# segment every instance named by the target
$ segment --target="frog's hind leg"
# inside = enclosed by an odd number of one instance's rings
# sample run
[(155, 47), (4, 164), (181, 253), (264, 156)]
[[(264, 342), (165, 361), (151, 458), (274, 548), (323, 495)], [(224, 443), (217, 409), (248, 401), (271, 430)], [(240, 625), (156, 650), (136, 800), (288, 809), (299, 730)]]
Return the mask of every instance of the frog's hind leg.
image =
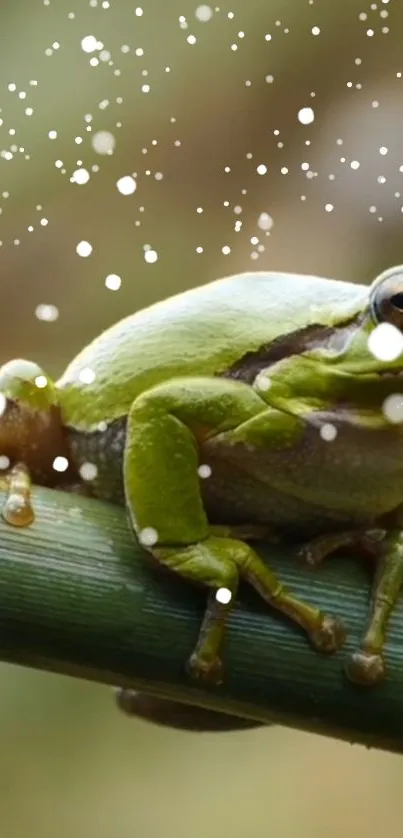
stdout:
[(384, 530), (373, 530), (365, 532), (357, 532), (357, 530), (349, 530), (324, 534), (313, 539), (303, 545), (299, 552), (299, 556), (307, 564), (313, 567), (319, 566), (328, 557), (338, 551), (348, 548), (358, 553), (362, 553), (371, 557), (377, 556), (379, 552), (379, 544), (384, 536)]
[(386, 640), (386, 633), (390, 617), (397, 602), (403, 583), (403, 535), (400, 531), (386, 536), (380, 546), (372, 594), (371, 613), (367, 628), (358, 650), (352, 653), (346, 662), (345, 671), (348, 678), (352, 681), (361, 685), (370, 686), (378, 683), (385, 677), (385, 666), (383, 656), (383, 652)]
[(364, 636), (358, 649), (350, 655), (345, 664), (345, 671), (348, 678), (355, 683), (366, 686), (371, 686), (380, 682), (385, 677), (385, 666), (382, 652), (385, 646), (387, 626), (403, 585), (403, 533), (398, 529), (388, 535), (382, 528), (358, 532), (353, 530), (319, 536), (302, 547), (299, 554), (309, 565), (318, 566), (326, 558), (340, 549), (350, 548), (352, 553), (363, 554), (375, 560), (375, 576), (373, 586), (370, 618)]
[[(226, 622), (236, 595), (240, 577), (250, 583), (270, 605), (284, 613), (305, 630), (316, 648), (329, 653), (340, 647), (344, 639), (344, 632), (337, 618), (324, 616), (319, 610), (299, 600), (284, 588), (276, 576), (251, 547), (242, 540), (213, 534), (208, 523), (201, 496), (198, 471), (200, 438), (234, 432), (240, 440), (246, 427), (246, 439), (251, 422), (257, 421), (265, 430), (264, 445), (270, 447), (270, 428), (274, 426), (272, 445), (278, 444), (278, 427), (284, 428), (284, 415), (270, 409), (253, 390), (243, 383), (221, 379), (173, 379), (143, 394), (133, 403), (128, 419), (124, 463), (124, 483), (126, 500), (138, 538), (155, 558), (183, 577), (210, 588), (207, 608), (196, 646), (189, 662), (189, 667), (194, 677), (221, 680), (221, 652)], [(289, 417), (289, 422), (299, 422), (293, 417)]]

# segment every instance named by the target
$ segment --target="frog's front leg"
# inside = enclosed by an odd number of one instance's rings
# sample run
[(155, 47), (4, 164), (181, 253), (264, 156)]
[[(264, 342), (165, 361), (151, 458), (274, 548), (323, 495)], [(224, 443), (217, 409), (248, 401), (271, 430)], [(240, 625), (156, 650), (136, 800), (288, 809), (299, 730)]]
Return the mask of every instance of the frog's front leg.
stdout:
[(210, 528), (202, 502), (198, 472), (200, 443), (217, 435), (232, 442), (253, 441), (254, 435), (267, 446), (292, 444), (300, 428), (299, 419), (270, 408), (252, 388), (240, 382), (216, 378), (183, 378), (161, 384), (138, 397), (133, 404), (128, 417), (124, 464), (124, 483), (126, 500), (134, 527), (140, 541), (158, 561), (189, 580), (206, 586), (210, 589), (207, 608), (196, 646), (190, 659), (190, 670), (194, 676), (221, 681), (221, 651), (226, 621), (237, 591), (239, 578), (247, 580), (270, 605), (283, 612), (306, 631), (315, 647), (325, 652), (333, 652), (342, 644), (345, 634), (340, 622), (297, 598), (284, 588), (277, 577), (248, 544), (238, 539), (214, 534)]

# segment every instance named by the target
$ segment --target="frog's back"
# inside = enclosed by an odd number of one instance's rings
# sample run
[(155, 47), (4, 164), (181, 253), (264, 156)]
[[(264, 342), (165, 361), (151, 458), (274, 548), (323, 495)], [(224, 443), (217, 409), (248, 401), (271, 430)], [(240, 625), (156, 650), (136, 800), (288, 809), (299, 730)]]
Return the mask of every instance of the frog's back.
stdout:
[[(135, 397), (146, 389), (171, 377), (185, 375), (210, 375), (222, 373), (246, 354), (258, 350), (283, 335), (312, 324), (330, 325), (354, 315), (361, 307), (368, 292), (365, 286), (314, 277), (288, 274), (255, 272), (227, 277), (159, 302), (120, 321), (97, 337), (73, 360), (57, 383), (65, 423), (84, 429), (126, 415)], [(90, 376), (82, 370), (91, 370)]]

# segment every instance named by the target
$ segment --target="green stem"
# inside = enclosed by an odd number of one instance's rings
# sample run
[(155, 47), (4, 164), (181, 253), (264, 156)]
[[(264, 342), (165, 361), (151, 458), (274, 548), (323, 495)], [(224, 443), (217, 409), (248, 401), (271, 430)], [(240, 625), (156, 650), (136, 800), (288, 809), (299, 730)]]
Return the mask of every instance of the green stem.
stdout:
[(130, 686), (150, 694), (259, 721), (270, 721), (403, 753), (403, 608), (401, 602), (391, 620), (386, 656), (387, 680), (373, 690), (354, 686), (345, 679), (342, 669), (343, 655), (357, 647), (366, 622), (369, 604), (370, 577), (356, 560), (334, 558), (317, 570), (306, 569), (285, 549), (262, 547), (259, 553), (267, 555), (284, 582), (301, 597), (344, 619), (349, 636), (345, 649), (330, 658), (314, 652), (303, 633), (265, 606), (254, 593), (245, 588), (230, 618), (225, 653), (226, 682), (222, 687), (204, 688), (191, 684), (184, 667), (196, 641), (207, 594), (152, 566), (130, 532), (124, 510), (75, 495), (37, 488), (33, 489), (37, 521), (30, 527), (19, 529), (0, 523), (0, 660), (114, 685)]

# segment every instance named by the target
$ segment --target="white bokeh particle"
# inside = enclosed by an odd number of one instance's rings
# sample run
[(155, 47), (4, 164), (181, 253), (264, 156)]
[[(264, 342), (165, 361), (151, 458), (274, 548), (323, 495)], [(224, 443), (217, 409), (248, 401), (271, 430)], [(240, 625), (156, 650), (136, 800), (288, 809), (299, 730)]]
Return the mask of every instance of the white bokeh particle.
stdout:
[(0, 392), (0, 417), (2, 416), (6, 409), (7, 403), (7, 399), (4, 393)]
[(72, 176), (71, 181), (79, 185), (83, 185), (87, 183), (90, 179), (90, 174), (87, 169), (83, 168), (79, 168), (73, 172)]
[(158, 259), (158, 254), (155, 250), (151, 249), (147, 249), (144, 253), (144, 258), (146, 262), (150, 264), (155, 263)]
[(98, 471), (97, 467), (94, 463), (86, 462), (81, 465), (79, 469), (79, 473), (82, 479), (86, 481), (92, 481), (97, 478)]
[(199, 476), (203, 479), (205, 479), (211, 476), (212, 472), (212, 471), (211, 467), (207, 464), (201, 464), (198, 468), (198, 472)]
[(120, 177), (116, 183), (116, 185), (118, 190), (121, 194), (126, 196), (132, 194), (136, 191), (137, 185), (135, 179), (129, 175)]
[(336, 426), (331, 423), (324, 423), (320, 429), (320, 435), (323, 440), (328, 442), (332, 441), (336, 438), (337, 434), (337, 430)]
[(310, 107), (302, 107), (298, 112), (298, 119), (300, 123), (306, 125), (310, 124), (314, 121), (315, 117), (314, 110)]
[(101, 155), (111, 155), (115, 148), (116, 144), (116, 140), (113, 134), (109, 131), (101, 130), (94, 133), (91, 140), (92, 147), (95, 152)]
[(38, 304), (35, 310), (35, 317), (39, 320), (47, 322), (53, 322), (57, 320), (59, 316), (59, 310), (55, 305), (42, 303), (43, 304)]
[(368, 337), (368, 351), (377, 359), (386, 362), (396, 360), (401, 354), (403, 350), (403, 336), (399, 329), (392, 324), (384, 322), (376, 326)]
[(106, 277), (105, 281), (105, 285), (109, 290), (116, 291), (121, 287), (121, 278), (119, 275), (115, 274), (110, 274)]
[(272, 217), (266, 212), (262, 212), (259, 216), (257, 224), (258, 224), (259, 228), (265, 231), (270, 231), (274, 223)]
[(213, 9), (209, 6), (204, 4), (196, 7), (195, 15), (196, 19), (200, 22), (207, 22), (212, 19), (213, 13)]
[(231, 592), (228, 588), (224, 587), (217, 589), (217, 591), (215, 597), (216, 599), (220, 604), (227, 605), (231, 602), (232, 597), (232, 593)]
[(77, 254), (81, 257), (86, 258), (90, 256), (92, 252), (93, 248), (91, 244), (87, 241), (86, 240), (82, 240), (77, 244), (76, 249)]
[(98, 42), (94, 35), (89, 35), (82, 38), (81, 43), (81, 47), (84, 52), (89, 53), (94, 52), (97, 48)]
[(54, 459), (53, 464), (53, 469), (56, 471), (61, 473), (66, 471), (68, 469), (69, 463), (67, 458), (63, 456), (58, 456)]
[(388, 396), (384, 401), (382, 407), (383, 412), (385, 416), (390, 422), (394, 424), (398, 424), (403, 422), (403, 394), (396, 393)]
[(258, 390), (264, 392), (269, 390), (271, 386), (271, 381), (269, 377), (265, 374), (259, 373), (254, 380), (253, 385)]
[(143, 546), (147, 546), (149, 547), (155, 545), (158, 541), (158, 533), (156, 529), (152, 527), (146, 527), (139, 531), (138, 537), (140, 542)]
[(82, 383), (89, 384), (93, 383), (96, 377), (94, 370), (90, 368), (84, 368), (80, 371), (79, 375), (79, 379)]

